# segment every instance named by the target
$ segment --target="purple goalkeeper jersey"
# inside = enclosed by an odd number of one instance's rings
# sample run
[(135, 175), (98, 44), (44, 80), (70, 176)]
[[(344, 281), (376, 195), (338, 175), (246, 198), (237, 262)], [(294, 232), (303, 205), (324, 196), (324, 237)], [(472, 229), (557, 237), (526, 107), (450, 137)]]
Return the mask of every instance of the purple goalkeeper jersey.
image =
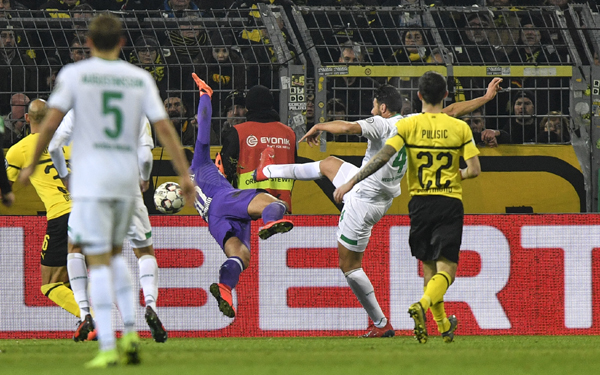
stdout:
[(210, 121), (212, 113), (211, 101), (209, 95), (202, 95), (199, 100), (198, 113), (198, 134), (191, 169), (196, 187), (196, 198), (194, 204), (197, 211), (208, 224), (210, 233), (224, 250), (225, 241), (232, 237), (238, 238), (250, 250), (250, 227), (252, 219), (248, 213), (248, 206), (252, 199), (261, 192), (255, 189), (241, 190), (233, 188), (224, 176), (222, 176), (218, 169), (210, 158)]

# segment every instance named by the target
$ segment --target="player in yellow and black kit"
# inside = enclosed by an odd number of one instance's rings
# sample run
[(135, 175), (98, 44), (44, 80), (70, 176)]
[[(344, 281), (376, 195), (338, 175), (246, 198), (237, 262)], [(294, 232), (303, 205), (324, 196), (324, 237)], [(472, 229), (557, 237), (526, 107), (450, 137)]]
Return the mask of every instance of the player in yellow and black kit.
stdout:
[[(46, 149), (30, 180), (40, 198), (45, 205), (48, 223), (41, 251), (41, 277), (42, 283), (41, 290), (43, 294), (55, 303), (77, 317), (81, 316), (80, 311), (69, 285), (69, 279), (66, 266), (69, 247), (68, 243), (67, 224), (71, 206), (70, 195), (59, 178)], [(8, 165), (7, 170), (8, 178), (12, 183), (16, 180), (21, 169), (30, 164), (38, 137), (38, 126), (46, 112), (46, 102), (40, 99), (36, 99), (30, 103), (25, 120), (31, 124), (31, 133), (8, 150), (6, 157)], [(65, 147), (65, 158), (69, 159), (70, 153), (69, 148)]]
[[(382, 166), (399, 150), (405, 145), (407, 151), (408, 167), (407, 180), (410, 193), (409, 212), (411, 225), (409, 242), (413, 256), (422, 261), (425, 287), (425, 291), (420, 301), (411, 305), (408, 311), (415, 322), (414, 335), (420, 343), (426, 343), (428, 338), (425, 321), (425, 314), (430, 307), (445, 342), (452, 342), (458, 322), (455, 316), (447, 317), (444, 308), (443, 297), (455, 278), (462, 236), (464, 212), (462, 202), (462, 191), (461, 180), (477, 177), (481, 170), (476, 147), (470, 127), (463, 121), (442, 114), (443, 100), (448, 94), (446, 80), (440, 73), (429, 71), (419, 79), (419, 97), (423, 103), (423, 113), (403, 118), (396, 123), (398, 135), (389, 139), (384, 147), (347, 183), (334, 191), (334, 198), (340, 203), (344, 194), (352, 189), (355, 184), (369, 176)], [(459, 169), (459, 158), (464, 157), (467, 168)]]

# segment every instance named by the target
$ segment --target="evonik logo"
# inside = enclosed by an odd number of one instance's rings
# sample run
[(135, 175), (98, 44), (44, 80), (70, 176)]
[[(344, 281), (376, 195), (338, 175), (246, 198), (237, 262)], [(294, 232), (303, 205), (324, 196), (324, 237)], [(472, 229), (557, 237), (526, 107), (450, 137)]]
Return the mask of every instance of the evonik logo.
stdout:
[(254, 147), (258, 144), (258, 140), (256, 136), (252, 135), (251, 135), (247, 137), (246, 142), (249, 147)]

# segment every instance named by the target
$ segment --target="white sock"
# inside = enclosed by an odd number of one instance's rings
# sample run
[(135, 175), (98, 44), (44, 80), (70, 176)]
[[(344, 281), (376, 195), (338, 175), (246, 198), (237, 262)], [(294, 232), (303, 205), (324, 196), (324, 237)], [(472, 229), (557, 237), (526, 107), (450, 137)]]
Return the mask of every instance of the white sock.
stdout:
[(90, 313), (89, 301), (87, 288), (88, 284), (88, 274), (84, 255), (79, 253), (69, 253), (67, 259), (67, 267), (69, 278), (70, 286), (80, 310), (80, 317), (82, 321), (88, 313), (89, 315)]
[(377, 327), (382, 328), (387, 324), (387, 320), (377, 301), (372, 284), (362, 268), (359, 268), (345, 273), (346, 280), (361, 304)]
[(302, 180), (306, 181), (315, 180), (323, 177), (320, 171), (320, 161), (314, 162), (299, 164), (275, 164), (264, 167), (263, 172), (268, 178), (285, 178), (297, 180)]
[(135, 330), (135, 297), (130, 273), (125, 260), (123, 256), (120, 254), (112, 257), (111, 263), (113, 287), (115, 295), (115, 299), (125, 327), (124, 333), (128, 333)]
[(110, 267), (103, 265), (91, 267), (89, 273), (90, 295), (95, 315), (94, 319), (100, 350), (116, 349), (116, 341), (112, 325), (111, 313), (113, 304), (112, 291), (112, 279)]
[(139, 271), (139, 275), (140, 284), (142, 288), (145, 300), (145, 305), (150, 307), (156, 312), (156, 302), (158, 295), (158, 265), (155, 257), (151, 255), (145, 255), (138, 259)]
[(353, 177), (356, 173), (356, 167), (350, 163), (344, 162), (340, 167), (334, 178), (332, 182), (336, 189), (348, 181), (350, 177)]

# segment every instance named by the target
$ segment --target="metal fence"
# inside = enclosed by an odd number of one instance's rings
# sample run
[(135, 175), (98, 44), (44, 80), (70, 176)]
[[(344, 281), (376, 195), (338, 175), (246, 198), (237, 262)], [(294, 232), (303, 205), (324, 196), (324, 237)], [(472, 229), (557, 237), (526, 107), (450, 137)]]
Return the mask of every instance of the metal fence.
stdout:
[[(127, 42), (121, 57), (143, 67), (153, 75), (183, 140), (193, 145), (197, 91), (190, 77), (192, 71), (205, 78), (215, 90), (213, 102), (213, 145), (221, 144), (223, 132), (229, 127), (244, 120), (244, 92), (257, 83), (271, 88), (282, 119), (301, 136), (312, 124), (333, 119), (356, 120), (370, 115), (373, 90), (384, 83), (399, 87), (405, 101), (402, 113), (420, 112), (420, 103), (416, 98), (418, 76), (429, 70), (435, 70), (447, 76), (449, 85), (448, 104), (481, 96), (493, 77), (502, 76), (504, 90), (481, 110), (487, 128), (506, 130), (514, 143), (573, 143), (585, 174), (589, 198), (597, 196), (599, 159), (600, 67), (597, 57), (600, 50), (600, 18), (586, 5), (571, 5), (565, 11), (555, 7), (509, 7), (505, 8), (400, 6), (396, 7), (287, 7), (259, 4), (257, 9), (211, 10), (201, 15), (190, 11), (181, 17), (166, 17), (158, 11), (117, 12), (124, 24)], [(88, 52), (83, 43), (87, 23), (94, 12), (71, 13), (62, 18), (45, 18), (35, 14), (5, 12), (11, 16), (0, 20), (0, 114), (4, 115), (6, 147), (18, 140), (26, 131), (21, 118), (26, 100), (19, 92), (30, 98), (49, 96), (57, 71), (66, 64), (85, 57)], [(358, 137), (331, 137), (322, 141), (322, 148), (327, 141), (366, 141)]]

